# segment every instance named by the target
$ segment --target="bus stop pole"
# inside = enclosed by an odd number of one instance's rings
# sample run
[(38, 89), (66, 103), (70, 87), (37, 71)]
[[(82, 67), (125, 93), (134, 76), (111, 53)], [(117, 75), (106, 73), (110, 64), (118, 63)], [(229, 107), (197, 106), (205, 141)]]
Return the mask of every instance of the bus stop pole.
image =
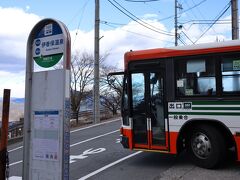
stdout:
[(7, 158), (7, 151), (8, 133), (8, 128), (9, 116), (10, 98), (10, 89), (4, 89), (3, 101), (2, 116), (2, 123), (1, 136), (0, 153), (0, 179), (4, 180), (5, 178), (6, 180), (6, 175), (8, 176), (6, 172)]

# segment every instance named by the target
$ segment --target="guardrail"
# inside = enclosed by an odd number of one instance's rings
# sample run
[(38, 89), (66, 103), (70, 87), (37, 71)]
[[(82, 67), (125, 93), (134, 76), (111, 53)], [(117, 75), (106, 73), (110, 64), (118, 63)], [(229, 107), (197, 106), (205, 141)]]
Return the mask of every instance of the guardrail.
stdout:
[[(85, 110), (87, 111), (82, 111), (78, 113), (78, 116), (80, 121), (87, 120), (91, 120), (93, 116), (93, 111), (91, 110)], [(100, 118), (102, 119), (106, 119), (109, 115), (109, 111), (102, 109), (100, 111)], [(71, 119), (76, 119), (77, 115), (76, 113), (71, 113)]]
[[(78, 113), (78, 119), (80, 124), (91, 123), (93, 122), (93, 112), (92, 110), (88, 110), (86, 111), (82, 111)], [(107, 119), (111, 117), (112, 116), (110, 112), (106, 110), (102, 109), (100, 111), (100, 120)], [(72, 113), (71, 116), (70, 123), (71, 127), (75, 126), (76, 124), (76, 119), (77, 115), (76, 113)]]
[[(9, 126), (8, 136), (8, 140), (10, 141), (14, 141), (15, 139), (19, 139), (23, 137), (23, 119), (21, 119), (21, 122), (15, 123), (13, 125)], [(79, 112), (78, 116), (79, 118), (79, 123), (92, 123), (92, 118), (93, 114), (92, 110), (87, 110), (89, 111), (83, 111)], [(108, 110), (106, 110), (100, 110), (100, 119), (106, 119), (112, 116), (111, 115)], [(76, 114), (72, 113), (71, 114), (71, 126), (75, 126), (76, 124)]]
[(8, 134), (8, 140), (12, 140), (14, 139), (23, 137), (23, 122), (18, 122), (20, 123), (15, 123), (15, 124), (9, 127)]

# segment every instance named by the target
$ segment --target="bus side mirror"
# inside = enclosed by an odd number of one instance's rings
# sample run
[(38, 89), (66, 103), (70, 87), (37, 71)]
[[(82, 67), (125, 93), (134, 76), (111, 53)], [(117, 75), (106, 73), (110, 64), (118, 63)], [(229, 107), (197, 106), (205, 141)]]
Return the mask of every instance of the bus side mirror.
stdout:
[(111, 72), (113, 73), (109, 73), (107, 76), (107, 81), (109, 85), (115, 84), (114, 83), (116, 79), (117, 78), (112, 77), (115, 76), (120, 75), (124, 75), (124, 72)]

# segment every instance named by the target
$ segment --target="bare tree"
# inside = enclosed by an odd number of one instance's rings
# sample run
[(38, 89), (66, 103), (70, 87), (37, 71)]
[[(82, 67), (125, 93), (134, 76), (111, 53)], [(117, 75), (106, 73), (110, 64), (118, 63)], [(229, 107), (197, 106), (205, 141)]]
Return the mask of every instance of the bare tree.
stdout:
[(101, 105), (108, 109), (110, 111), (111, 111), (113, 115), (116, 115), (118, 109), (119, 111), (121, 103), (122, 87), (123, 87), (122, 80), (122, 76), (112, 76), (111, 79), (108, 79), (108, 75), (111, 71), (112, 72), (120, 71), (115, 68), (110, 66), (105, 66), (102, 66), (101, 73), (101, 81), (100, 79), (101, 86), (101, 90), (100, 88), (101, 94)]
[(94, 56), (86, 52), (80, 54), (80, 52), (78, 52), (72, 56), (71, 69), (71, 106), (72, 110), (76, 117), (76, 123), (78, 123), (79, 119), (78, 115), (80, 110), (80, 105), (84, 98), (86, 98), (91, 92), (94, 68)]
[[(72, 111), (75, 115), (76, 117), (76, 121), (77, 125), (79, 121), (79, 117), (78, 115), (80, 111), (80, 106), (82, 101), (87, 99), (86, 98), (88, 97), (88, 100), (93, 101), (93, 99), (89, 97), (91, 97), (92, 93), (93, 83), (94, 63), (94, 55), (86, 52), (80, 53), (81, 52), (77, 52), (72, 56), (71, 69), (71, 105)], [(107, 53), (100, 57), (100, 65), (102, 65), (104, 61), (108, 54)]]

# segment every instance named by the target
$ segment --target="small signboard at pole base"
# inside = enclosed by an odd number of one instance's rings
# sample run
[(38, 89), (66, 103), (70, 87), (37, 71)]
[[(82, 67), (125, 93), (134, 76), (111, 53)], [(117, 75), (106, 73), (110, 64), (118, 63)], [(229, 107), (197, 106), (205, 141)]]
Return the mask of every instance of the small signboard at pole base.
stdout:
[[(45, 19), (41, 21), (34, 27), (29, 36), (27, 48), (26, 74), (25, 93), (25, 104), (24, 127), (24, 150), (23, 179), (28, 180), (68, 180), (69, 178), (70, 133), (69, 123), (70, 117), (70, 57), (70, 35), (65, 25), (57, 20), (51, 19)], [(46, 69), (44, 71), (38, 72), (34, 71), (34, 61), (39, 66)], [(62, 69), (51, 70), (50, 68), (60, 63), (61, 58), (63, 60)]]

